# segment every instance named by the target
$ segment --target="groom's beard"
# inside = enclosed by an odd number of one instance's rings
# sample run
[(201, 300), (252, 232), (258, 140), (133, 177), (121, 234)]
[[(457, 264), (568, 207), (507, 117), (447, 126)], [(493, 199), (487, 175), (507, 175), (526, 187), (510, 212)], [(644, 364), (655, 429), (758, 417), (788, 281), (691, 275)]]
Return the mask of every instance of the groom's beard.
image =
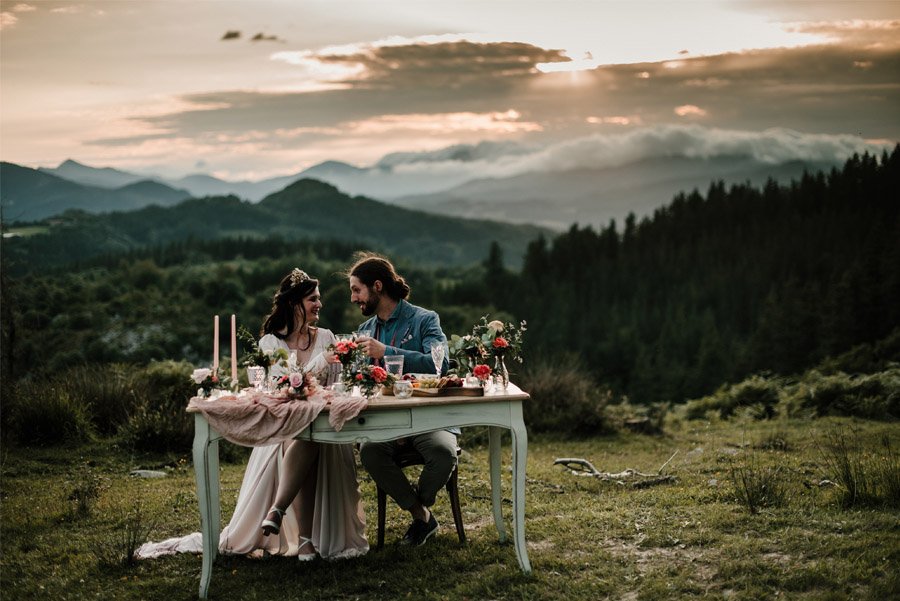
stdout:
[(369, 317), (375, 314), (377, 307), (380, 302), (381, 296), (379, 293), (375, 292), (370, 289), (369, 292), (369, 299), (361, 305), (361, 311), (363, 316)]

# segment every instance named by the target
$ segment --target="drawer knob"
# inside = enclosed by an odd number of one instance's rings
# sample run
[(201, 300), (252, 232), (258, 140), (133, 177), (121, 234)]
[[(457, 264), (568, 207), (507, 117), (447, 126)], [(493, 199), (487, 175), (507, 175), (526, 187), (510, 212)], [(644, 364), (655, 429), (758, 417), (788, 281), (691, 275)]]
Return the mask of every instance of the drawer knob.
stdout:
[(359, 417), (357, 421), (358, 424), (360, 425), (364, 425), (366, 421), (366, 418), (364, 417)]

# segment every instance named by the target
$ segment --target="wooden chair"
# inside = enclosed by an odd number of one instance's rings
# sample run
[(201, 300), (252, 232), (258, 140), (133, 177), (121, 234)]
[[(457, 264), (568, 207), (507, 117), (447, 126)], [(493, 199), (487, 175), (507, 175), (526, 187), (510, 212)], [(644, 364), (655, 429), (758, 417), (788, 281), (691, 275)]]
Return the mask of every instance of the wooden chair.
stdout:
[[(458, 462), (452, 472), (446, 485), (456, 529), (460, 544), (464, 544), (466, 540), (459, 500), (458, 487)], [(378, 517), (377, 544), (376, 549), (380, 549), (384, 546), (386, 505), (387, 496), (386, 492), (376, 485), (377, 489), (377, 505)], [(424, 465), (425, 461), (422, 455), (412, 446), (408, 446), (397, 451), (394, 458), (398, 466), (402, 468), (415, 465)], [(457, 447), (457, 459), (461, 454), (461, 448)]]

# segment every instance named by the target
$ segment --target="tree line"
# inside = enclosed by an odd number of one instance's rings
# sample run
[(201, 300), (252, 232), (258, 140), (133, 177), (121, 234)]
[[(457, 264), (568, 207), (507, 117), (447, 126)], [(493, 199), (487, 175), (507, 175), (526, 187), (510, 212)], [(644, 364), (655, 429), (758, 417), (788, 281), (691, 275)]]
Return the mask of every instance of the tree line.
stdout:
[[(883, 340), (900, 326), (900, 193), (900, 147), (879, 157), (854, 155), (841, 169), (809, 174), (787, 186), (771, 181), (764, 186), (712, 184), (704, 195), (697, 191), (677, 195), (672, 202), (642, 220), (630, 215), (621, 228), (615, 221), (598, 229), (576, 225), (554, 238), (539, 237), (528, 244), (522, 269), (510, 271), (496, 242), (478, 265), (438, 267), (392, 254), (413, 288), (412, 302), (439, 310), (445, 332), (463, 334), (485, 313), (504, 320), (526, 319), (525, 364), (517, 369), (553, 363), (577, 367), (598, 383), (639, 403), (695, 398), (754, 373), (794, 374), (860, 344)], [(184, 359), (199, 365), (211, 361), (211, 315), (236, 313), (240, 323), (255, 331), (271, 304), (271, 296), (281, 276), (296, 265), (321, 278), (324, 304), (322, 322), (336, 332), (352, 332), (362, 319), (357, 307), (349, 304), (344, 271), (357, 247), (346, 242), (255, 236), (208, 240), (200, 236), (87, 258), (64, 269), (38, 269), (13, 277), (3, 266), (1, 366), (4, 382), (38, 378), (74, 365), (146, 362), (165, 359)]]
[(900, 324), (900, 146), (881, 156), (852, 156), (841, 169), (808, 174), (786, 186), (770, 180), (763, 188), (714, 182), (704, 195), (696, 191), (677, 195), (671, 203), (638, 222), (631, 214), (620, 230), (615, 222), (598, 230), (575, 226), (552, 241), (541, 238), (529, 245), (521, 274), (505, 274), (496, 261), (487, 281), (504, 282), (495, 289), (498, 305), (529, 321), (528, 350), (533, 355), (568, 355), (582, 362), (596, 379), (639, 402), (693, 398), (757, 372), (793, 374), (859, 344), (883, 340)]

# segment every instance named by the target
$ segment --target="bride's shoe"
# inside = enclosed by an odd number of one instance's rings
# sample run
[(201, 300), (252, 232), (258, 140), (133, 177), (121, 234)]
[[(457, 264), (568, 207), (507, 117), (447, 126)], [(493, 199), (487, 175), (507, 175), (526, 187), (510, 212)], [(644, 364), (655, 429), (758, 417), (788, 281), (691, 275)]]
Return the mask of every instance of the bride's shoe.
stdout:
[(285, 511), (275, 506), (273, 506), (269, 511), (266, 519), (262, 522), (261, 526), (264, 536), (269, 536), (271, 533), (276, 535), (280, 533), (280, 529), (281, 523), (285, 514)]
[[(299, 561), (310, 561), (316, 558), (318, 553), (314, 550), (310, 553), (298, 553), (297, 557)], [(299, 550), (308, 545), (309, 547), (314, 549), (311, 538), (300, 536), (300, 545), (298, 549)]]

